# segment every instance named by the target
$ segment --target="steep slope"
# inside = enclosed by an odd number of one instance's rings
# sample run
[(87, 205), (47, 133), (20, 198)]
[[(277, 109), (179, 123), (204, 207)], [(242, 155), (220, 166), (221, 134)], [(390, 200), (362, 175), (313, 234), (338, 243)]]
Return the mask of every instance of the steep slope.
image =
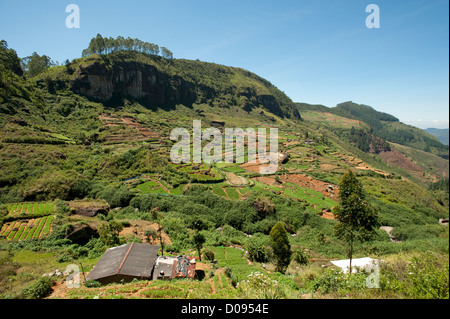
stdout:
[(449, 145), (449, 131), (448, 127), (447, 129), (427, 128), (429, 129), (424, 130), (428, 133), (438, 138), (438, 139), (441, 143), (445, 145)]
[(282, 118), (302, 119), (292, 101), (269, 82), (246, 70), (203, 62), (177, 59), (169, 60), (156, 56), (135, 52), (117, 52), (106, 55), (93, 55), (73, 61), (70, 65), (59, 68), (55, 68), (54, 72), (45, 74), (40, 77), (56, 88), (66, 88), (73, 92), (114, 107), (123, 105), (125, 100), (136, 101), (152, 109), (159, 108), (169, 110), (180, 104), (189, 107), (195, 104), (228, 109), (233, 108), (242, 109), (249, 113), (253, 110), (260, 107)]
[(337, 135), (342, 141), (348, 142), (361, 151), (368, 154), (363, 156), (369, 163), (381, 170), (387, 170), (423, 185), (449, 176), (448, 159), (448, 147), (438, 142), (436, 138), (417, 128), (402, 123), (394, 117), (388, 114), (379, 112), (368, 106), (355, 104), (351, 102), (346, 102), (332, 108), (321, 105), (311, 105), (304, 103), (297, 103), (298, 108), (306, 122), (317, 123), (318, 126), (323, 127)]
[(296, 103), (300, 112), (308, 110), (313, 111), (329, 113), (349, 119), (355, 120), (367, 124), (370, 130), (374, 135), (387, 141), (423, 150), (430, 153), (448, 158), (448, 146), (444, 145), (434, 136), (418, 128), (402, 123), (392, 115), (374, 110), (372, 107), (366, 105), (353, 103), (352, 101), (339, 104), (335, 107), (331, 108), (321, 105), (311, 105), (304, 103)]

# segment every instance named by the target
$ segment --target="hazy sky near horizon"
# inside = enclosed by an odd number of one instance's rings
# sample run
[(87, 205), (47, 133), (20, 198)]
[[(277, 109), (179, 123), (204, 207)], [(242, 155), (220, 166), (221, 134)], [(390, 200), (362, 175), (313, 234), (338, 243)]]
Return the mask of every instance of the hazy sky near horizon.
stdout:
[[(262, 0), (228, 1), (208, 0), (172, 0), (168, 1), (140, 0), (119, 1), (55, 0), (31, 1), (20, 0), (10, 1), (0, 0), (0, 39), (5, 39), (21, 58), (35, 52), (47, 55), (59, 62), (80, 57), (82, 52), (97, 33), (110, 37), (128, 36), (169, 48), (176, 58), (195, 59), (248, 69), (273, 83), (294, 101), (331, 106), (348, 101), (369, 105), (377, 110), (397, 116), (402, 122), (422, 128), (449, 128), (449, 0), (286, 0), (270, 1)], [(80, 29), (66, 28), (66, 6), (72, 3), (80, 7)], [(366, 28), (366, 7), (372, 3), (378, 5), (380, 12), (380, 28)]]

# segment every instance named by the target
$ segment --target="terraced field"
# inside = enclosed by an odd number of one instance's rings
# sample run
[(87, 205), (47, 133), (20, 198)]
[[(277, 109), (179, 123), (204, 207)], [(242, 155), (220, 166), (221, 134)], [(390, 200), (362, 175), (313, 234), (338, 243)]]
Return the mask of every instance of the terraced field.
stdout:
[(8, 222), (4, 222), (0, 230), (0, 236), (4, 237), (10, 240), (23, 240), (33, 238), (33, 239), (42, 237), (49, 234), (51, 230), (51, 226), (54, 215), (54, 204), (50, 202), (43, 202), (37, 203), (25, 202), (23, 203), (7, 204), (8, 214), (5, 219)]
[(141, 194), (150, 194), (175, 195), (182, 195), (185, 184), (180, 185), (176, 187), (173, 187), (164, 181), (162, 180), (151, 179), (148, 181), (143, 183), (136, 186), (133, 190), (137, 191)]
[(49, 234), (51, 229), (51, 224), (53, 220), (53, 214), (48, 216), (39, 218), (35, 218), (26, 220), (23, 219), (10, 222), (4, 224), (0, 231), (0, 235), (10, 240), (19, 240), (40, 238)]
[(21, 202), (23, 203), (6, 204), (8, 211), (8, 216), (17, 216), (17, 217), (29, 215), (42, 214), (51, 214), (54, 210), (54, 204), (51, 202)]

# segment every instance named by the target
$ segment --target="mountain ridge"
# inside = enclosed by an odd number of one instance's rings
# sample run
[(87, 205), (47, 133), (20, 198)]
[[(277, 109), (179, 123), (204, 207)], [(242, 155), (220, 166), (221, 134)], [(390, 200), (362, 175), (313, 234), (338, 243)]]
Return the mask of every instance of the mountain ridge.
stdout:
[(313, 105), (305, 103), (296, 103), (300, 113), (304, 111), (329, 112), (335, 115), (359, 121), (367, 124), (371, 133), (378, 137), (387, 141), (407, 146), (411, 146), (437, 155), (448, 156), (448, 146), (441, 143), (436, 137), (421, 129), (401, 122), (396, 117), (386, 113), (377, 111), (371, 107), (363, 104), (357, 104), (350, 101), (338, 104), (336, 107), (329, 107), (322, 105)]
[(425, 131), (430, 134), (438, 138), (439, 141), (443, 144), (448, 146), (449, 144), (449, 130), (448, 128), (444, 129), (434, 128), (428, 128), (423, 131)]
[(253, 109), (261, 107), (278, 116), (296, 119), (302, 119), (293, 102), (283, 93), (277, 89), (268, 81), (244, 69), (224, 66), (208, 62), (195, 61), (183, 59), (169, 59), (137, 52), (117, 52), (102, 56), (94, 55), (73, 61), (67, 68), (73, 70), (70, 81), (69, 90), (114, 105), (120, 104), (122, 98), (132, 98), (150, 107), (172, 108), (177, 104), (182, 104), (191, 108), (193, 104), (206, 104), (224, 108), (239, 107), (249, 112)]

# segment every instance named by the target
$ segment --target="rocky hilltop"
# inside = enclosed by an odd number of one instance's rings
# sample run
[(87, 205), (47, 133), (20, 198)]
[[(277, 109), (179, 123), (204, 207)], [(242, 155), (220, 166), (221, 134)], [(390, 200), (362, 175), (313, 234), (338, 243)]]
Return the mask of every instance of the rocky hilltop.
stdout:
[(190, 107), (194, 104), (206, 104), (223, 108), (239, 107), (249, 112), (255, 108), (261, 107), (274, 114), (284, 118), (302, 119), (294, 103), (285, 95), (269, 82), (246, 70), (198, 61), (182, 60), (170, 60), (135, 52), (119, 52), (105, 56), (93, 55), (89, 57), (76, 60), (66, 67), (71, 75), (67, 85), (72, 92), (83, 95), (95, 100), (118, 106), (125, 99), (135, 100), (149, 107), (170, 108), (180, 104)]
[(104, 63), (97, 61), (90, 64), (81, 64), (75, 74), (75, 78), (70, 83), (70, 89), (75, 93), (81, 94), (94, 99), (105, 102), (120, 99), (124, 97), (136, 99), (158, 107), (177, 104), (191, 105), (197, 100), (194, 84), (186, 81), (181, 76), (169, 76), (163, 72), (160, 72), (155, 66), (136, 62), (122, 62), (116, 63), (111, 69)]

